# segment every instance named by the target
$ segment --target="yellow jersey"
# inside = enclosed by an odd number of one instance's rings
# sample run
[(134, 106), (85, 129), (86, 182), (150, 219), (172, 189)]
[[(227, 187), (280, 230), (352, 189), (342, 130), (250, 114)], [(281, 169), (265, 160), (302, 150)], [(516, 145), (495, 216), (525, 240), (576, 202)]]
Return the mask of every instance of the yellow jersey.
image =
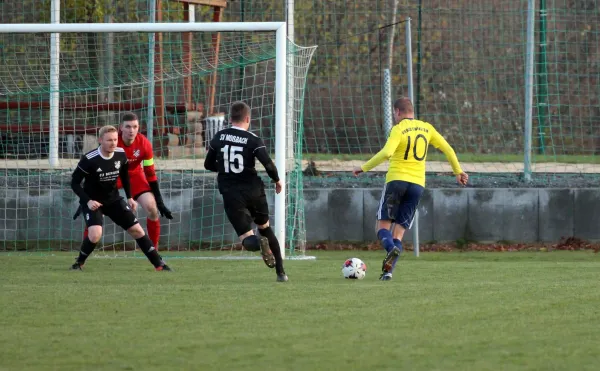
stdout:
[(430, 144), (442, 151), (451, 165), (455, 176), (463, 172), (454, 151), (444, 138), (430, 123), (414, 119), (404, 119), (392, 128), (390, 135), (384, 147), (360, 168), (366, 173), (389, 158), (389, 168), (386, 177), (386, 183), (396, 180), (400, 180), (425, 186), (425, 165), (428, 149)]

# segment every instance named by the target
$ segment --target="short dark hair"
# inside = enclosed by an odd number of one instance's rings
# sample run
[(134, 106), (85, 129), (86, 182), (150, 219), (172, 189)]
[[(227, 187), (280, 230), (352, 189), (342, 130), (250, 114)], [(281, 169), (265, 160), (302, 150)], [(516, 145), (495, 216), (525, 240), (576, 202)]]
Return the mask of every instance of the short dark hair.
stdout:
[(246, 116), (250, 115), (250, 108), (246, 103), (241, 101), (237, 101), (232, 104), (230, 110), (230, 121), (233, 123), (237, 123), (243, 121), (243, 120)]
[(135, 113), (131, 112), (125, 112), (122, 116), (122, 122), (139, 120), (138, 119), (138, 117)]
[(400, 111), (400, 113), (414, 113), (414, 110), (413, 105), (410, 99), (405, 97), (402, 97), (394, 101), (393, 108), (396, 109)]

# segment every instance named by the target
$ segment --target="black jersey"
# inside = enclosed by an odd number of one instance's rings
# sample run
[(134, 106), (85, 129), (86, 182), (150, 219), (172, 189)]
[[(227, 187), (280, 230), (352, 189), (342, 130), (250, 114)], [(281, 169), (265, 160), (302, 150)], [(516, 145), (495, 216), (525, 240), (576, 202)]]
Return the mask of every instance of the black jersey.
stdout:
[(233, 126), (215, 133), (216, 134), (209, 143), (210, 147), (206, 157), (204, 165), (207, 170), (218, 172), (218, 181), (219, 189), (221, 193), (231, 189), (245, 189), (264, 185), (258, 176), (255, 166), (255, 159), (257, 159), (262, 163), (271, 179), (275, 182), (279, 181), (277, 169), (270, 158), (263, 140), (258, 137), (254, 134), (243, 129)]
[[(98, 148), (83, 155), (73, 173), (71, 186), (73, 190), (79, 197), (82, 204), (84, 204), (91, 200), (107, 205), (120, 199), (117, 186), (117, 180), (120, 176), (127, 198), (131, 197), (128, 169), (128, 161), (123, 148), (117, 147), (110, 158), (103, 157)], [(81, 186), (82, 180), (85, 180), (83, 188)]]

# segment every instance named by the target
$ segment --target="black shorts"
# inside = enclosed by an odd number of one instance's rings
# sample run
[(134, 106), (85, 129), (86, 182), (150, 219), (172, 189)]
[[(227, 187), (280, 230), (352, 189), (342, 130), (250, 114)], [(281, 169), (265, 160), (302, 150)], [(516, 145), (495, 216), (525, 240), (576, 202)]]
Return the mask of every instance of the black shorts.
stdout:
[(127, 230), (139, 222), (123, 198), (120, 199), (107, 205), (103, 205), (103, 206), (94, 211), (90, 210), (86, 204), (82, 204), (82, 211), (85, 222), (88, 228), (92, 226), (103, 226), (103, 215), (107, 216), (116, 224), (125, 230)]
[(252, 230), (252, 223), (259, 225), (265, 225), (269, 220), (269, 210), (266, 195), (263, 187), (256, 187), (252, 189), (242, 190), (229, 190), (222, 193), (225, 212), (230, 222), (234, 228), (238, 236), (240, 236)]
[(412, 224), (419, 202), (425, 187), (413, 183), (402, 181), (390, 181), (384, 186), (377, 213), (377, 220), (390, 220), (400, 225), (408, 230)]

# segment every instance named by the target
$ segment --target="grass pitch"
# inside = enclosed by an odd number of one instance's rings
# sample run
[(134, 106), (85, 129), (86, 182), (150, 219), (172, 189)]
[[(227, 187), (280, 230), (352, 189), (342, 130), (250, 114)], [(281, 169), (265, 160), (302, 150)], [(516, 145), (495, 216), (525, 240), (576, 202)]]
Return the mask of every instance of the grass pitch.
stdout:
[[(317, 261), (287, 261), (290, 283), (275, 283), (275, 275), (259, 261), (210, 261), (175, 259), (169, 261), (176, 273), (154, 272), (144, 259), (90, 259), (83, 272), (67, 272), (73, 254), (50, 257), (0, 255), (2, 270), (0, 285), (0, 370), (52, 369), (68, 370), (468, 370), (595, 370), (600, 364), (600, 256), (589, 252), (513, 253), (425, 253), (418, 259), (405, 254), (391, 283), (377, 281), (382, 253), (355, 251), (317, 252)], [(341, 263), (352, 255), (363, 259), (370, 269), (362, 282), (341, 279)]]

